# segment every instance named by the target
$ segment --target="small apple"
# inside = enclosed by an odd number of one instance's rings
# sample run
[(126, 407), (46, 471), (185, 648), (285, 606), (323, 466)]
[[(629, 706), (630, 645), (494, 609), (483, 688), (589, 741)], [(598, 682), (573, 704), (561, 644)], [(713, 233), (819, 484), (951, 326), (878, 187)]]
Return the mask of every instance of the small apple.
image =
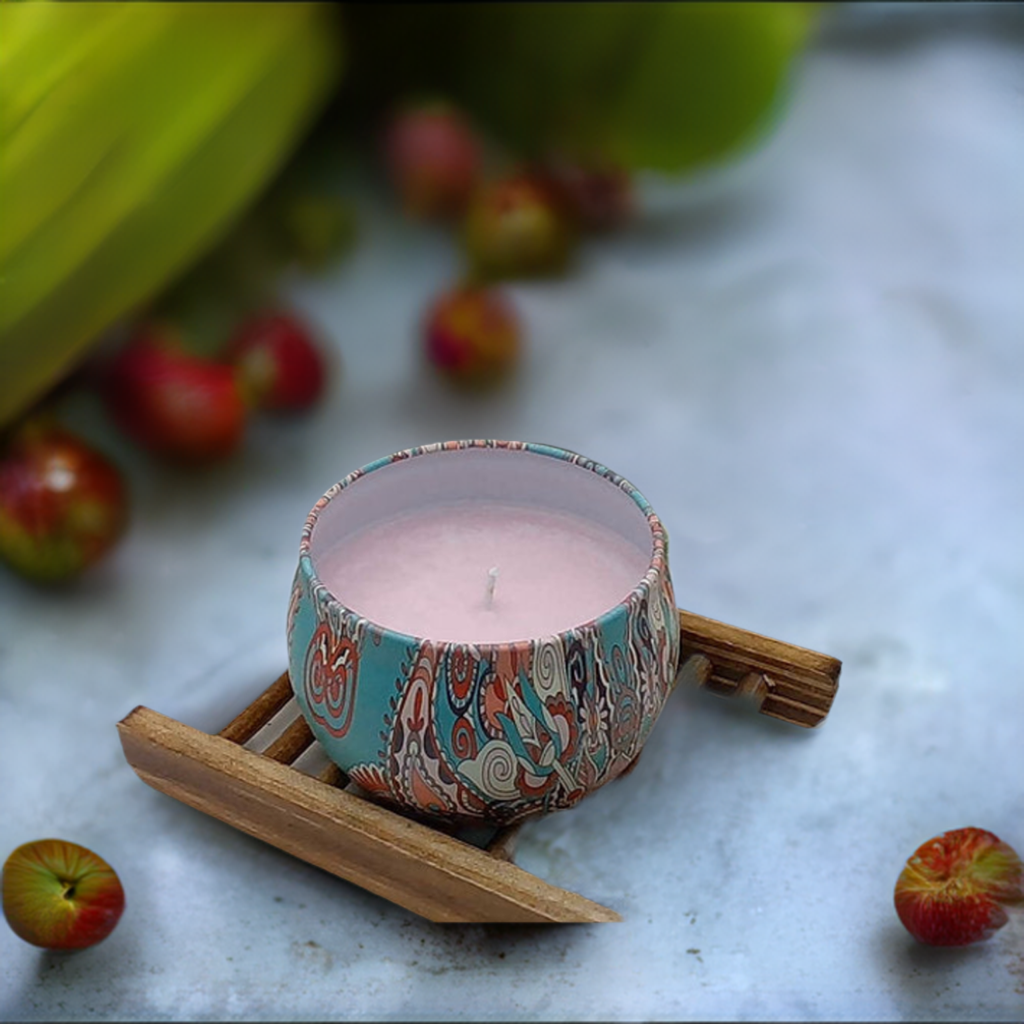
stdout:
[(259, 409), (284, 412), (304, 410), (315, 403), (323, 391), (326, 373), (324, 360), (308, 327), (295, 315), (281, 311), (270, 311), (251, 317), (238, 327), (228, 345), (227, 358), (233, 363), (239, 388), (246, 401), (252, 406)]
[(947, 832), (923, 844), (908, 861), (896, 884), (894, 897), (897, 914), (908, 931), (920, 942), (936, 946), (962, 946), (985, 940), (1006, 924), (1008, 919), (1003, 904), (1024, 900), (1024, 869), (1016, 852), (990, 832), (975, 828), (964, 828)]
[(423, 335), (426, 358), (454, 383), (470, 387), (480, 387), (495, 383), (508, 373), (518, 361), (521, 344), (521, 330), (515, 310), (505, 297), (496, 290), (463, 286), (444, 293), (431, 306), (425, 318)]
[(480, 282), (511, 278), (543, 277), (560, 273), (568, 264), (572, 239), (571, 227), (550, 188), (538, 176), (521, 173), (485, 185), (475, 193), (467, 213), (464, 229), (464, 242), (475, 279)]
[(121, 917), (125, 903), (123, 888), (115, 871), (100, 856), (79, 845), (59, 839), (44, 839), (22, 845), (12, 852), (3, 867), (2, 878), (3, 912), (12, 930), (27, 942), (50, 950), (69, 950), (82, 949), (98, 943), (111, 933)]
[(278, 200), (274, 213), (274, 222), (283, 247), (302, 269), (315, 273), (324, 270), (353, 246), (357, 235), (356, 217), (352, 205), (333, 193), (322, 190), (305, 189), (288, 192)]
[(568, 217), (579, 230), (591, 233), (609, 232), (622, 226), (632, 214), (634, 205), (631, 178), (624, 169), (598, 164), (591, 164), (558, 158), (552, 158), (544, 163), (537, 172)]
[(128, 495), (120, 472), (108, 459), (64, 428), (41, 421), (30, 421), (16, 432), (0, 454), (0, 556), (22, 575), (37, 582), (55, 582), (73, 577), (103, 557), (124, 533), (128, 520)]
[(115, 423), (145, 449), (170, 461), (197, 464), (221, 459), (233, 453), (241, 444), (247, 414), (231, 367), (184, 352), (170, 330), (152, 325), (142, 328), (110, 362), (101, 387), (106, 406)]
[(394, 115), (387, 129), (384, 144), (388, 172), (407, 212), (414, 217), (451, 217), (463, 210), (476, 183), (480, 161), (479, 145), (472, 129), (458, 110), (445, 102), (409, 105)]

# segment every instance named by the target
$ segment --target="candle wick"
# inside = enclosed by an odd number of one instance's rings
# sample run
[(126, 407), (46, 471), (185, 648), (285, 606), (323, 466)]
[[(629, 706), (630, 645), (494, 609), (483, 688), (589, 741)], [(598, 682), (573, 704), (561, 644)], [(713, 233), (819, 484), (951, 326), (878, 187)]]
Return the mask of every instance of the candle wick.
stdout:
[(488, 572), (488, 577), (486, 587), (485, 606), (492, 609), (494, 598), (495, 590), (500, 570), (496, 567), (492, 567)]

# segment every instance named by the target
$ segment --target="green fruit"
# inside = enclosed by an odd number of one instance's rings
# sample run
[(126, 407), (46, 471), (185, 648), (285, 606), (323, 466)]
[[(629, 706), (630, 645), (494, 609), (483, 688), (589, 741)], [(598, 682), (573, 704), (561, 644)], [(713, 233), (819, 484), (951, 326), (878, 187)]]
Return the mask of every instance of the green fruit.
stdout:
[(4, 293), (0, 313), (0, 424), (11, 420), (65, 372), (104, 328), (166, 284), (218, 238), (275, 172), (303, 132), (340, 68), (339, 42), (328, 4), (85, 3), (0, 3), (0, 192), (7, 200), (0, 223), (0, 275)]
[[(784, 98), (792, 63), (804, 45), (820, 5), (791, 3), (497, 3), (431, 5), (428, 14), (406, 6), (357, 5), (350, 17), (357, 57), (356, 84), (360, 95), (381, 100), (398, 92), (395, 76), (401, 74), (401, 90), (428, 89), (448, 94), (520, 156), (537, 160), (554, 151), (585, 162), (678, 173), (719, 161), (759, 138), (771, 126)], [(361, 54), (373, 46), (384, 48), (372, 59)]]
[(770, 127), (783, 95), (790, 63), (805, 40), (814, 15), (814, 6), (782, 3), (765, 4), (671, 3), (649, 5), (647, 35), (642, 54), (602, 112), (599, 149), (610, 160), (621, 165), (676, 172), (718, 161), (754, 139)]
[(282, 196), (276, 214), (276, 224), (282, 247), (303, 270), (314, 273), (324, 270), (347, 252), (354, 243), (357, 231), (355, 213), (352, 204), (331, 192), (309, 190), (304, 192), (296, 190)]
[(478, 5), (467, 10), (461, 88), (471, 110), (523, 150), (536, 156), (553, 147), (575, 156), (594, 157), (629, 168), (678, 172), (720, 159), (764, 128), (779, 97), (792, 59), (804, 41), (814, 13), (813, 6), (782, 3), (665, 3), (661, 4), (518, 4)]

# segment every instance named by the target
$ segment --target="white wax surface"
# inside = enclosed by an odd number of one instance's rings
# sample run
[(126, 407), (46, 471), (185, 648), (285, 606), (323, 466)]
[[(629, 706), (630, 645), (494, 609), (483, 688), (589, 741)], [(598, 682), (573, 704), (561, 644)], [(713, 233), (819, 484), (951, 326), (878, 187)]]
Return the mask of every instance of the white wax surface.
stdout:
[[(625, 598), (644, 576), (651, 555), (606, 527), (568, 512), (493, 502), (465, 502), (454, 505), (430, 507), (375, 523), (339, 541), (315, 561), (320, 579), (346, 607), (378, 624), (404, 633), (441, 641), (494, 642), (528, 639), (559, 632), (597, 617)], [(492, 600), (487, 600), (490, 570), (498, 569)]]

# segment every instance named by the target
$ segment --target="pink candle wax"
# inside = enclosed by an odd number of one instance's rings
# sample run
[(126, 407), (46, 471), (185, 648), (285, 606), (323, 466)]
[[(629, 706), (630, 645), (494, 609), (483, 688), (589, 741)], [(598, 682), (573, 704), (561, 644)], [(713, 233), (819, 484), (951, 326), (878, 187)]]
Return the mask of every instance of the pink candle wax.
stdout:
[(467, 501), (412, 510), (370, 524), (343, 537), (318, 556), (317, 573), (329, 590), (351, 610), (383, 627), (439, 641), (506, 642), (549, 635), (594, 619), (624, 599), (646, 573), (651, 554), (608, 527), (569, 511), (494, 501)]

